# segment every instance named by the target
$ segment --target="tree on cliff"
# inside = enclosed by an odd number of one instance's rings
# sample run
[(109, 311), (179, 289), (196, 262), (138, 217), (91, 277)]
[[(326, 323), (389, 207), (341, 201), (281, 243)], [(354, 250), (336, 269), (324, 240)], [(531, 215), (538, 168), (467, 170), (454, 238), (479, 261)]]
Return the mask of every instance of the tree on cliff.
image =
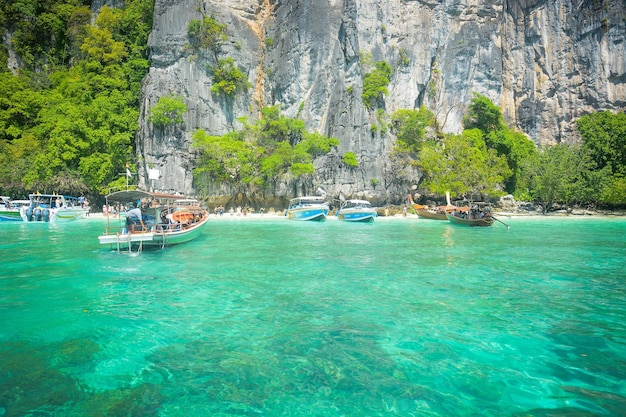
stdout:
[(433, 127), (435, 120), (433, 113), (424, 107), (418, 109), (400, 109), (393, 113), (392, 120), (393, 131), (396, 135), (397, 139), (397, 146), (410, 152), (417, 154), (419, 153), (426, 139), (426, 131), (428, 127)]
[(365, 74), (363, 82), (363, 87), (362, 98), (365, 106), (370, 109), (382, 104), (385, 95), (389, 94), (387, 87), (390, 82), (390, 78), (392, 74), (392, 67), (387, 63), (383, 61), (375, 63), (375, 68), (371, 71)]
[(234, 116), (232, 110), (234, 98), (238, 93), (247, 91), (251, 86), (246, 73), (239, 68), (232, 57), (228, 57), (220, 59), (220, 55), (222, 51), (222, 45), (228, 38), (226, 32), (227, 26), (216, 19), (214, 15), (209, 16), (203, 16), (202, 20), (191, 20), (188, 26), (188, 36), (190, 40), (190, 45), (195, 52), (202, 51), (207, 51), (211, 54), (213, 62), (206, 63), (204, 66), (208, 70), (212, 77), (211, 93), (220, 98), (229, 109), (228, 116), (229, 124), (232, 125)]
[(550, 211), (554, 204), (561, 204), (572, 205), (597, 201), (604, 182), (607, 177), (600, 171), (594, 169), (595, 164), (589, 156), (581, 146), (573, 145), (558, 144), (558, 145), (544, 147), (522, 163), (522, 177), (533, 201), (540, 203), (545, 211)]
[(148, 121), (158, 127), (163, 128), (183, 123), (183, 115), (187, 109), (182, 97), (168, 95), (160, 97), (156, 105), (149, 110), (148, 115)]
[(522, 133), (510, 130), (507, 126), (500, 109), (488, 98), (475, 92), (467, 113), (463, 120), (464, 129), (478, 129), (482, 132), (487, 148), (496, 150), (498, 155), (505, 156), (512, 173), (503, 185), (505, 190), (510, 193), (515, 194), (521, 189), (520, 182), (520, 166), (524, 160), (533, 156), (536, 151), (535, 144)]
[(207, 135), (203, 129), (194, 132), (192, 145), (198, 150), (199, 158), (194, 174), (194, 185), (201, 194), (213, 184), (226, 183), (238, 188), (239, 191), (253, 193), (259, 189), (263, 189), (274, 185), (285, 176), (290, 175), (300, 177), (314, 173), (313, 159), (328, 152), (339, 144), (337, 139), (324, 136), (314, 132), (306, 132), (303, 121), (282, 116), (276, 106), (262, 108), (263, 117), (251, 125), (243, 118), (239, 120), (243, 123), (243, 129), (220, 136)]
[(580, 118), (577, 123), (577, 127), (583, 139), (583, 148), (596, 165), (596, 170), (603, 170), (607, 177), (606, 183), (599, 200), (603, 203), (618, 206), (626, 205), (626, 113), (622, 111), (615, 114), (609, 111), (605, 111), (586, 115)]
[(216, 65), (209, 67), (213, 77), (213, 84), (210, 91), (217, 95), (224, 95), (228, 97), (232, 97), (240, 91), (244, 91), (251, 87), (251, 85), (246, 75), (236, 66), (234, 60), (229, 57), (224, 59), (220, 59)]
[(427, 188), (430, 192), (442, 195), (449, 191), (452, 196), (462, 196), (473, 198), (490, 195), (502, 195), (502, 183), (511, 175), (511, 171), (504, 156), (499, 156), (495, 150), (487, 148), (482, 133), (479, 129), (469, 129), (458, 135), (448, 135), (442, 142), (428, 144), (423, 147), (419, 156), (418, 165), (424, 175), (423, 186)]
[(489, 98), (478, 93), (473, 93), (473, 97), (467, 113), (463, 119), (463, 123), (464, 129), (479, 129), (485, 134), (502, 129), (506, 127), (500, 108), (495, 105)]
[(218, 21), (212, 14), (211, 16), (203, 16), (203, 20), (191, 20), (188, 26), (188, 34), (191, 46), (195, 49), (203, 49), (212, 53), (216, 63), (217, 63), (222, 44), (227, 40), (226, 29), (226, 25)]

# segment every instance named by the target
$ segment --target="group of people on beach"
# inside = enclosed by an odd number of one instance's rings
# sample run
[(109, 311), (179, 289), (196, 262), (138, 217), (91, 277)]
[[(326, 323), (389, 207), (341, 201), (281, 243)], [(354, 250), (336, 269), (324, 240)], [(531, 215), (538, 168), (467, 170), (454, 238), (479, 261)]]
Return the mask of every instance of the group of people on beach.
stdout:
[(109, 204), (104, 204), (102, 208), (102, 212), (105, 217), (107, 217), (110, 215), (115, 218), (119, 213), (124, 212), (128, 210), (128, 206), (119, 205), (121, 204), (117, 203), (113, 206)]
[[(245, 216), (252, 211), (248, 205), (245, 205), (242, 209), (241, 205), (236, 208), (232, 207), (228, 210), (228, 214), (232, 216), (236, 214), (237, 216), (241, 216), (241, 215)], [(223, 216), (225, 212), (225, 208), (221, 205), (215, 207), (213, 211), (216, 216)], [(262, 214), (266, 211), (262, 206), (258, 213)]]

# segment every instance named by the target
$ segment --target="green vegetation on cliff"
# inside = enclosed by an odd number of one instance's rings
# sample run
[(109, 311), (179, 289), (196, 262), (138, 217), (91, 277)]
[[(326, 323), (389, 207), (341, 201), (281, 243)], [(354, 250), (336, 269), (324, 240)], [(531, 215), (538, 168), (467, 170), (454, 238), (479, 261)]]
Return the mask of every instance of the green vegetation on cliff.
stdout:
[(194, 171), (194, 185), (199, 192), (206, 192), (211, 185), (226, 183), (239, 188), (240, 191), (251, 192), (273, 185), (290, 175), (297, 177), (314, 174), (313, 158), (326, 154), (334, 147), (339, 146), (339, 141), (313, 132), (306, 131), (304, 122), (298, 119), (288, 118), (280, 114), (277, 106), (262, 108), (262, 118), (250, 125), (245, 118), (239, 120), (243, 123), (243, 129), (220, 136), (207, 135), (204, 130), (197, 130), (193, 136), (193, 146), (199, 151), (200, 161)]
[(156, 105), (149, 110), (148, 121), (156, 126), (161, 128), (183, 123), (183, 119), (182, 116), (187, 110), (182, 97), (178, 97), (169, 95), (160, 97)]
[(211, 88), (211, 92), (218, 96), (224, 96), (228, 98), (232, 98), (238, 93), (246, 90), (251, 87), (246, 74), (238, 68), (233, 58), (231, 57), (220, 59), (219, 56), (222, 51), (222, 44), (229, 39), (226, 33), (227, 26), (216, 19), (214, 15), (209, 16), (203, 16), (203, 20), (193, 20), (189, 23), (187, 31), (190, 41), (190, 45), (196, 52), (205, 51), (211, 53), (214, 64), (208, 64), (206, 67), (212, 75), (213, 84)]
[(577, 124), (583, 143), (579, 145), (564, 145), (546, 146), (539, 149), (524, 134), (508, 129), (500, 110), (488, 98), (475, 93), (464, 120), (464, 131), (459, 135), (427, 135), (427, 129), (434, 130), (436, 126), (431, 113), (425, 109), (396, 111), (393, 116), (393, 125), (397, 140), (394, 154), (409, 163), (417, 165), (423, 174), (423, 179), (420, 185), (425, 192), (443, 195), (448, 190), (454, 196), (462, 196), (471, 198), (492, 197), (510, 193), (519, 199), (538, 202), (547, 210), (558, 205), (587, 205), (626, 206), (626, 114), (622, 112), (615, 114), (607, 111), (587, 115), (581, 118)]
[(364, 75), (362, 99), (364, 104), (367, 108), (372, 109), (381, 103), (385, 95), (389, 94), (387, 87), (390, 82), (390, 78), (392, 74), (392, 69), (390, 65), (383, 61), (375, 62), (375, 68)]
[(118, 178), (128, 161), (134, 160), (133, 139), (138, 126), (141, 81), (149, 68), (146, 47), (148, 35), (152, 26), (153, 0), (126, 0), (124, 9), (102, 8), (93, 26), (91, 11), (79, 1), (61, 1), (23, 0), (19, 2), (3, 2), (0, 8), (0, 28), (11, 42), (10, 46), (16, 54), (20, 70), (15, 73), (8, 72), (7, 52), (0, 54), (4, 61), (0, 78), (0, 188), (3, 193), (20, 196), (29, 191), (77, 193), (99, 191), (104, 193), (109, 186), (125, 179)]

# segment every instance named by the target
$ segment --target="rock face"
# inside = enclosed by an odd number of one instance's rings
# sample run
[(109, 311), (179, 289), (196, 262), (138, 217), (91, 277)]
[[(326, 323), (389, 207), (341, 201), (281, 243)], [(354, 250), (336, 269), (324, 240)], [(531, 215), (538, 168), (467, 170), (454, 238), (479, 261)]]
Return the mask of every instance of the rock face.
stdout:
[[(236, 118), (243, 116), (254, 119), (263, 105), (280, 104), (286, 116), (304, 118), (307, 128), (341, 140), (337, 151), (315, 160), (316, 174), (305, 184), (284, 183), (266, 193), (273, 198), (288, 198), (299, 192), (314, 192), (318, 186), (332, 194), (369, 198), (377, 204), (400, 202), (420, 173), (389, 157), (395, 137), (384, 126), (395, 110), (425, 106), (434, 112), (444, 131), (459, 132), (462, 128), (462, 117), (475, 91), (484, 95), (501, 107), (508, 123), (524, 132), (537, 144), (576, 141), (573, 122), (582, 115), (595, 110), (622, 109), (626, 104), (626, 0), (321, 0), (156, 0), (153, 32), (149, 41), (151, 69), (144, 83), (138, 152), (143, 165), (143, 184), (151, 167), (160, 170), (161, 177), (152, 184), (159, 190), (193, 193), (191, 134), (199, 127), (216, 136), (240, 127)], [(227, 26), (228, 39), (219, 57), (232, 57), (254, 87), (229, 102), (211, 94), (211, 77), (206, 68), (209, 58), (192, 54), (188, 46), (187, 26), (192, 19), (212, 15)], [(361, 94), (368, 61), (387, 61), (394, 70), (381, 114), (362, 105)], [(182, 126), (158, 130), (147, 121), (148, 112), (163, 94), (183, 96), (187, 109)], [(339, 162), (345, 152), (355, 152), (360, 166), (351, 170)], [(236, 195), (237, 190), (216, 183), (212, 197)]]

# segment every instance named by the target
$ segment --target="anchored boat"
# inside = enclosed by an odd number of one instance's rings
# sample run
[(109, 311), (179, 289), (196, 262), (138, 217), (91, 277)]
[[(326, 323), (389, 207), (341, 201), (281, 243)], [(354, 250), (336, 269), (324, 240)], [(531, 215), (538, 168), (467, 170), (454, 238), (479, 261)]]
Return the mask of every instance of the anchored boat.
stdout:
[(20, 214), (20, 208), (25, 206), (26, 207), (30, 205), (30, 200), (13, 200), (9, 197), (5, 196), (0, 196), (0, 221), (21, 221), (23, 220)]
[[(104, 233), (98, 237), (100, 244), (108, 245), (119, 250), (141, 250), (147, 247), (162, 248), (191, 241), (199, 236), (209, 217), (207, 210), (201, 207), (197, 201), (192, 199), (184, 199), (179, 196), (147, 192), (139, 190), (126, 190), (112, 193), (106, 196), (107, 203), (120, 204), (121, 207), (135, 207), (127, 210), (125, 218), (120, 217), (118, 226), (109, 224)], [(140, 218), (134, 219), (134, 215), (138, 210)]]
[(352, 222), (373, 222), (377, 215), (376, 209), (372, 207), (371, 203), (365, 200), (350, 199), (343, 201), (336, 217), (340, 220)]
[(286, 213), (287, 217), (291, 220), (308, 221), (324, 221), (329, 212), (329, 206), (324, 197), (318, 196), (306, 196), (304, 197), (298, 197), (290, 200), (290, 203)]
[(20, 208), (20, 215), (23, 221), (28, 222), (49, 222), (73, 220), (84, 218), (90, 209), (80, 204), (79, 199), (75, 197), (53, 194), (38, 194), (29, 194), (29, 204), (25, 205)]
[(447, 220), (446, 212), (450, 213), (455, 209), (444, 206), (438, 206), (433, 209), (428, 207), (416, 209), (417, 216), (424, 219), (437, 220), (443, 220), (443, 221)]
[(446, 213), (446, 216), (450, 223), (463, 226), (486, 227), (492, 226), (494, 219), (489, 210), (481, 211), (476, 209), (462, 210), (457, 209), (452, 213)]

